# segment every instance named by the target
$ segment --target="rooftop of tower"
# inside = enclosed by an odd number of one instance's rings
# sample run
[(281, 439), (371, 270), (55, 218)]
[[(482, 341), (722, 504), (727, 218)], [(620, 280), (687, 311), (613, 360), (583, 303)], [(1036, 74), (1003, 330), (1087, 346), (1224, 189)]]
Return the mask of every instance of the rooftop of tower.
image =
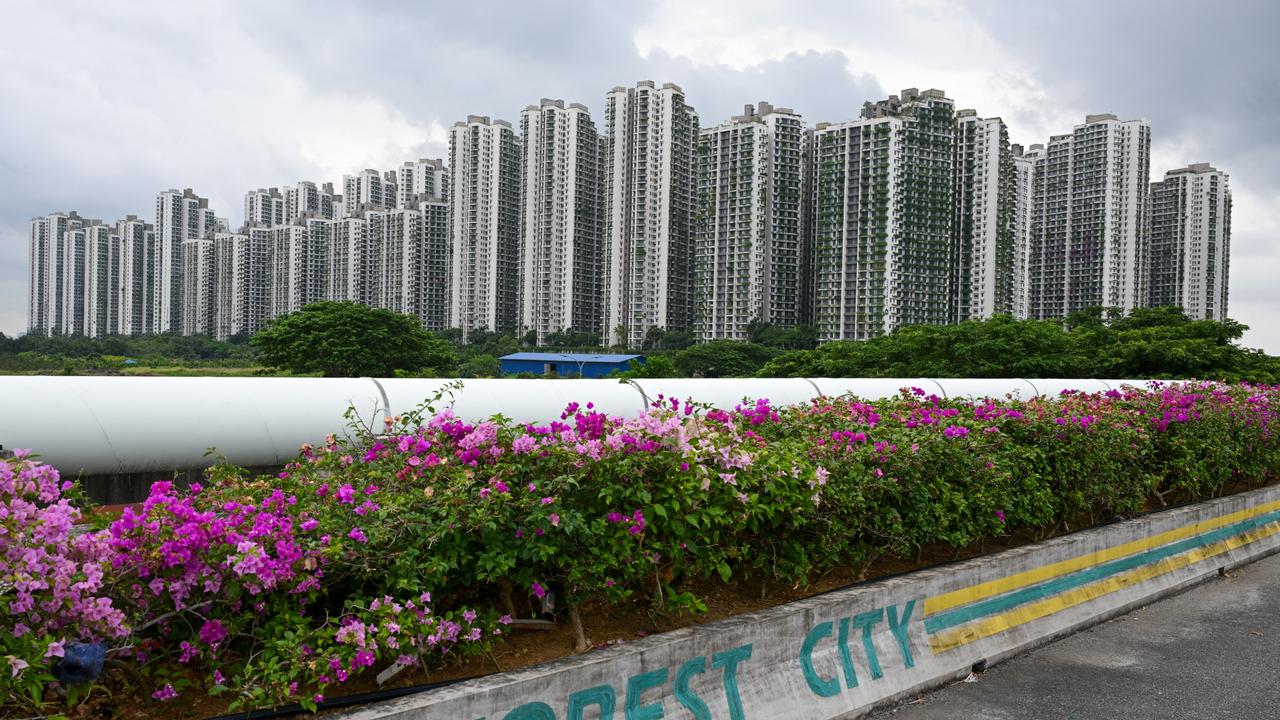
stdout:
[[(531, 104), (525, 107), (525, 111), (536, 111), (544, 109), (552, 108), (576, 110), (587, 112), (588, 108), (584, 103), (572, 102), (566, 104), (564, 100), (560, 99), (541, 98), (538, 104)], [(615, 87), (615, 91), (621, 89)]]
[(454, 127), (463, 127), (474, 124), (488, 126), (498, 126), (508, 128), (512, 128), (511, 122), (501, 119), (492, 119), (488, 116), (472, 115), (468, 115), (466, 121), (458, 121), (454, 123)]
[[(652, 89), (657, 89), (656, 83), (651, 80), (639, 80), (635, 85), (635, 89), (643, 88)], [(677, 92), (683, 93), (682, 87), (675, 83), (666, 82), (662, 84), (661, 89), (666, 90), (673, 90)], [(628, 88), (621, 86), (615, 86), (609, 92), (610, 94), (620, 92), (626, 92)]]
[(1083, 127), (1094, 124), (1112, 122), (1124, 124), (1131, 123), (1149, 124), (1149, 120), (1145, 118), (1136, 118), (1128, 120), (1120, 120), (1116, 114), (1112, 113), (1101, 113), (1097, 114), (1087, 114), (1083, 123), (1075, 126), (1077, 129)]
[(1185, 167), (1171, 169), (1166, 172), (1166, 176), (1170, 175), (1185, 174), (1198, 174), (1220, 172), (1208, 163), (1202, 162), (1200, 163), (1192, 163)]
[(903, 109), (921, 105), (927, 100), (941, 100), (951, 102), (942, 89), (929, 89), (922, 92), (916, 88), (906, 88), (898, 95), (891, 94), (887, 99), (874, 102), (869, 101), (864, 102), (860, 117), (867, 118), (886, 117), (900, 114)]

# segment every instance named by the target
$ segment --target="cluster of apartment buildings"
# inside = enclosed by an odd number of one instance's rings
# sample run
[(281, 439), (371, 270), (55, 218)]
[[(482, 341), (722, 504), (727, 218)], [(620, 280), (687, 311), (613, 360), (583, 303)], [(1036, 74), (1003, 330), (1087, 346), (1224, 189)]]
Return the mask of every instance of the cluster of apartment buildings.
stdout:
[(545, 339), (562, 331), (588, 335), (607, 345), (639, 346), (652, 328), (691, 332), (698, 340), (745, 339), (753, 321), (782, 326), (813, 325), (822, 341), (871, 338), (911, 323), (949, 323), (1001, 314), (1048, 320), (1097, 305), (1122, 309), (1173, 303), (1195, 318), (1226, 319), (1231, 199), (1227, 175), (1203, 163), (1169, 171), (1162, 182), (1150, 182), (1151, 123), (1093, 114), (1070, 131), (1026, 148), (1010, 143), (1005, 122), (960, 109), (941, 90), (910, 90), (864, 106), (856, 121), (810, 125), (795, 111), (761, 102), (719, 125), (704, 128), (678, 85), (643, 82), (609, 91), (599, 127), (585, 105), (546, 99), (523, 110), (518, 126), (474, 115), (451, 129), (449, 160), (421, 159), (391, 171), (368, 170), (344, 177), (340, 188), (310, 182), (246, 193), (243, 226), (235, 231), (191, 190), (160, 192), (153, 224), (131, 216), (112, 224), (58, 212), (31, 220), (29, 331), (53, 334), (105, 335), (173, 332), (224, 338), (253, 333), (270, 319), (322, 299), (353, 301), (416, 315), (427, 329), (497, 330)]

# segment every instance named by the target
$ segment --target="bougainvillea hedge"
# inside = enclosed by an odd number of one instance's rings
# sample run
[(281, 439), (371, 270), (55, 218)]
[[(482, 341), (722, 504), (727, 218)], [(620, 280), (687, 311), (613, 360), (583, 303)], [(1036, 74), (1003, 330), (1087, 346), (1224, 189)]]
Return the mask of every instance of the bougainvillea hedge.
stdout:
[(913, 558), (924, 546), (962, 547), (1027, 528), (1064, 529), (1272, 479), (1280, 465), (1275, 415), (1280, 388), (1200, 383), (1033, 399), (943, 400), (912, 388), (890, 402), (828, 397), (804, 406), (776, 407), (763, 398), (726, 412), (667, 397), (636, 418), (614, 418), (575, 403), (547, 423), (519, 425), (499, 417), (473, 425), (445, 410), (389, 420), (382, 432), (325, 438), (275, 476), (254, 477), (229, 465), (213, 468), (202, 485), (183, 490), (158, 481), (146, 502), (97, 531), (72, 534), (79, 516), (55, 470), (21, 454), (0, 464), (0, 700), (6, 708), (40, 705), (66, 648), (77, 642), (105, 642), (111, 659), (134, 665), (155, 699), (165, 702), (189, 693), (225, 694), (235, 707), (318, 701), (355, 676), (397, 663), (435, 665), (500, 643), (510, 615), (546, 609), (561, 616), (583, 604), (653, 603), (664, 608), (697, 611), (702, 603), (690, 587), (749, 577), (801, 584), (833, 566), (861, 568), (882, 557)]

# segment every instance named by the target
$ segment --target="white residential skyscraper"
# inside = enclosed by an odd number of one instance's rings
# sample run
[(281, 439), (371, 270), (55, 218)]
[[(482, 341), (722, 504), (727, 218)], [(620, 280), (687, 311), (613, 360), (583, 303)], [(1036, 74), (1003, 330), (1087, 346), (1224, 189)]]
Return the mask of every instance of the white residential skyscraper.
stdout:
[(182, 243), (182, 257), (183, 291), (181, 332), (185, 335), (216, 335), (215, 319), (218, 303), (215, 275), (216, 270), (214, 254), (216, 233), (209, 236), (187, 240)]
[(422, 234), (417, 257), (422, 258), (418, 276), (421, 310), (418, 314), (426, 330), (439, 331), (449, 328), (449, 297), (448, 286), (450, 257), (449, 234), (450, 229), (448, 201), (444, 197), (419, 201), (416, 209), (422, 214)]
[(153, 226), (140, 220), (134, 214), (116, 222), (116, 233), (120, 242), (120, 285), (118, 289), (120, 310), (119, 333), (123, 335), (137, 335), (146, 333), (151, 325), (151, 313), (154, 309), (155, 277), (152, 271), (156, 261), (155, 235)]
[(170, 190), (160, 193), (157, 198), (155, 232), (157, 246), (156, 265), (152, 271), (156, 279), (156, 290), (153, 300), (153, 324), (147, 332), (180, 332), (183, 324), (183, 241), (211, 237), (216, 232), (225, 232), (226, 228), (217, 220), (206, 199), (198, 196), (190, 188), (182, 191)]
[(364, 304), (373, 304), (373, 297), (370, 291), (369, 268), (372, 247), (369, 236), (368, 220), (364, 217), (344, 217), (334, 222), (333, 230), (326, 256), (327, 296), (329, 300), (354, 302)]
[(74, 212), (56, 213), (32, 219), (29, 231), (30, 278), (28, 324), (29, 332), (53, 335), (80, 335), (95, 337), (116, 334), (137, 334), (145, 330), (136, 326), (143, 313), (135, 300), (135, 291), (141, 292), (147, 280), (143, 266), (145, 249), (151, 237), (148, 227), (131, 216), (113, 226), (81, 217)]
[(61, 289), (61, 299), (58, 305), (62, 317), (58, 323), (61, 335), (86, 335), (85, 316), (86, 286), (85, 279), (87, 244), (86, 229), (101, 225), (99, 220), (87, 220), (81, 223), (72, 223), (62, 235), (61, 266), (61, 277), (59, 282)]
[(953, 102), (941, 91), (908, 89), (876, 104), (866, 103), (861, 119), (835, 125), (819, 124), (816, 132), (815, 327), (821, 341), (865, 339), (882, 335), (907, 324), (943, 324), (951, 317), (954, 197), (953, 176)]
[(1030, 266), (1033, 230), (1033, 218), (1035, 214), (1035, 191), (1038, 168), (1043, 165), (1044, 146), (1036, 143), (1024, 152), (1022, 145), (1011, 145), (1011, 151), (1015, 177), (1013, 207), (1011, 220), (1013, 243), (1013, 283), (1010, 313), (1017, 319), (1026, 319), (1030, 318), (1031, 300)]
[(601, 139), (585, 105), (545, 99), (522, 112), (523, 156), (521, 194), (521, 268), (520, 327), (523, 332), (535, 331), (538, 344), (543, 344), (550, 334), (568, 331), (600, 336), (600, 263), (602, 248), (602, 175), (600, 165)]
[(328, 247), (334, 222), (319, 218), (310, 218), (294, 224), (270, 228), (268, 234), (269, 295), (267, 299), (268, 317), (272, 318), (301, 310), (306, 305), (325, 298), (326, 267)]
[(412, 209), (415, 203), (421, 199), (444, 198), (448, 197), (448, 171), (442, 159), (428, 159), (424, 158), (416, 161), (407, 161), (397, 171), (397, 195), (396, 208)]
[(33, 333), (49, 333), (47, 321), (50, 274), (48, 265), (49, 239), (48, 235), (49, 227), (46, 217), (32, 218), (29, 224), (29, 240), (28, 269), (29, 273), (28, 296), (27, 331)]
[(702, 129), (680, 86), (643, 81), (608, 91), (598, 129), (585, 105), (545, 99), (524, 109), (518, 125), (475, 115), (451, 127), (449, 159), (413, 159), (392, 170), (365, 169), (334, 183), (303, 182), (244, 193), (244, 223), (235, 234), (192, 189), (159, 192), (153, 225), (130, 216), (109, 225), (68, 212), (35, 217), (29, 227), (28, 329), (31, 333), (88, 336), (177, 332), (225, 338), (253, 333), (269, 320), (325, 298), (415, 314), (429, 330), (494, 331), (542, 345), (601, 345), (649, 349), (667, 331), (659, 349), (686, 340), (752, 339), (753, 323), (804, 329), (786, 334), (807, 345), (810, 327), (819, 342), (871, 339), (908, 325), (953, 323), (1007, 313), (1017, 318), (1057, 320), (1097, 306), (1124, 313), (1146, 305), (1179, 304), (1191, 317), (1226, 319), (1232, 201), (1227, 175), (1203, 163), (1173, 170), (1160, 182), (1150, 183), (1151, 123), (1098, 114), (1042, 145), (1012, 146), (1003, 120), (961, 110), (940, 90), (910, 90), (864, 105), (856, 120), (807, 128), (801, 114), (763, 102), (718, 125)]
[(754, 321), (783, 326), (797, 326), (801, 313), (800, 277), (802, 244), (801, 228), (805, 165), (805, 135), (803, 118), (792, 110), (760, 102), (757, 108), (747, 104), (742, 115), (701, 132), (698, 153), (698, 222), (695, 233), (694, 333), (699, 340), (749, 340), (748, 325)]
[(1147, 303), (1146, 270), (1147, 262), (1151, 128), (1148, 120), (1119, 121), (1114, 114), (1090, 115), (1069, 134), (1050, 137), (1042, 170), (1035, 179), (1037, 190), (1033, 245), (1031, 255), (1031, 317), (1042, 319), (1058, 318), (1092, 307), (1118, 308), (1126, 313)]
[(815, 134), (812, 128), (805, 128), (803, 144), (801, 201), (799, 278), (798, 287), (798, 321), (800, 325), (810, 327), (814, 326), (816, 277), (815, 256), (816, 198), (816, 155)]
[(291, 222), (293, 218), (286, 216), (286, 199), (277, 188), (251, 190), (245, 195), (244, 224), (271, 227)]
[(477, 329), (506, 332), (516, 329), (518, 317), (520, 206), (520, 144), (510, 123), (481, 116), (469, 116), (466, 122), (457, 122), (452, 129), (450, 147), (451, 258), (450, 263), (450, 327), (461, 328), (464, 334)]
[(118, 290), (122, 284), (122, 246), (120, 238), (113, 227), (105, 224), (99, 224), (85, 228), (85, 257), (83, 283), (83, 333), (91, 338), (120, 334), (121, 315), (120, 294)]
[(1177, 305), (1192, 319), (1226, 320), (1232, 201), (1228, 175), (1203, 162), (1165, 172), (1165, 180), (1151, 184), (1151, 229), (1149, 306)]
[(212, 240), (213, 309), (212, 326), (209, 331), (210, 336), (219, 340), (226, 340), (237, 333), (233, 328), (235, 291), (235, 271), (234, 260), (235, 246), (238, 239), (248, 239), (246, 234), (216, 233)]
[(383, 213), (375, 226), (381, 228), (381, 259), (377, 306), (418, 317), (426, 329), (437, 331), (446, 329), (446, 270), (448, 263), (448, 240), (447, 207), (442, 200), (419, 201), (417, 209), (399, 209)]
[(251, 335), (261, 328), (268, 317), (268, 261), (270, 246), (270, 231), (263, 229), (251, 229), (248, 234), (222, 235), (216, 237), (215, 242), (219, 243), (219, 269), (230, 266), (231, 279), (228, 298), (220, 298), (220, 305), (225, 319), (219, 321), (219, 334), (225, 332), (227, 337), (242, 335)]
[(31, 288), (29, 294), (29, 331), (52, 335), (68, 334), (64, 328), (65, 314), (66, 281), (69, 275), (66, 269), (66, 237), (68, 232), (81, 229), (86, 221), (75, 212), (55, 213), (33, 219), (30, 224), (29, 236), (30, 278)]
[(284, 223), (293, 223), (304, 217), (314, 217), (333, 220), (336, 216), (332, 183), (325, 183), (319, 186), (309, 181), (301, 181), (294, 186), (286, 188), (284, 192)]
[(962, 110), (956, 113), (954, 148), (954, 198), (956, 214), (953, 220), (953, 275), (952, 322), (988, 318), (995, 314), (1009, 314), (1013, 312), (1015, 277), (1015, 244), (1013, 218), (1017, 194), (1017, 178), (1006, 125), (1000, 118), (979, 118), (974, 110)]
[(394, 172), (382, 173), (373, 169), (366, 169), (356, 174), (343, 176), (343, 204), (347, 215), (356, 215), (363, 210), (373, 209), (378, 210), (395, 208), (397, 199), (397, 190)]
[(615, 87), (606, 97), (604, 124), (605, 146), (605, 232), (603, 338), (606, 343), (640, 348), (650, 328), (680, 331), (692, 329), (692, 252), (695, 212), (698, 118), (678, 85), (667, 83), (658, 89), (652, 81), (641, 81), (633, 88)]

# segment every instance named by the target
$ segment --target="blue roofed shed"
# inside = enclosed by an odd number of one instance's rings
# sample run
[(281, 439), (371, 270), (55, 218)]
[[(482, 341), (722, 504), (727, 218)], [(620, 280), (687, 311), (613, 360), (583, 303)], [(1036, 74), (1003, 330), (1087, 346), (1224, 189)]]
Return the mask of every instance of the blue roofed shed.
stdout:
[(646, 360), (643, 355), (613, 354), (587, 354), (520, 352), (500, 357), (500, 366), (503, 374), (530, 373), (537, 375), (574, 376), (586, 378), (603, 378), (614, 371), (624, 371), (644, 364)]

